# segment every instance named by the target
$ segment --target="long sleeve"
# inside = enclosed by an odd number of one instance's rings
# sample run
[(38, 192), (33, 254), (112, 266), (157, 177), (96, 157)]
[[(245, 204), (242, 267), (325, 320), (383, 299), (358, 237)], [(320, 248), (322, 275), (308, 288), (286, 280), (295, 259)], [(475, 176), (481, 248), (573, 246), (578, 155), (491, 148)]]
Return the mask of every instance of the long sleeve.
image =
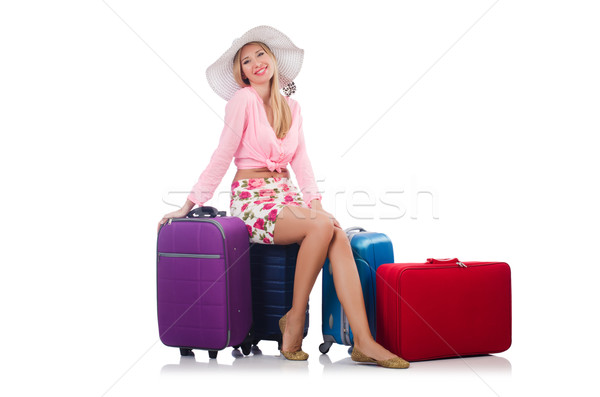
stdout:
[(213, 195), (216, 189), (230, 166), (232, 159), (239, 146), (248, 123), (247, 112), (247, 99), (246, 94), (243, 90), (239, 90), (228, 102), (225, 111), (225, 125), (220, 138), (218, 146), (212, 155), (208, 165), (199, 178), (188, 197), (189, 200), (202, 207)]
[(295, 153), (290, 163), (297, 180), (305, 202), (310, 206), (310, 202), (314, 199), (321, 199), (322, 197), (318, 190), (312, 167), (308, 155), (305, 142), (300, 111), (298, 111), (297, 117), (301, 118), (298, 130), (298, 145)]

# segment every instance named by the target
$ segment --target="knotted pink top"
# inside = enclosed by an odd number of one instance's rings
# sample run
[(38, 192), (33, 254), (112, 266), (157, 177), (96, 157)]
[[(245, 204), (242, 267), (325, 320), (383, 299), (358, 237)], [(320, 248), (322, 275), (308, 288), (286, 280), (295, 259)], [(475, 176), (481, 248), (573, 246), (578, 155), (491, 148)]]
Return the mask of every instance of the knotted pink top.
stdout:
[(289, 131), (283, 139), (278, 139), (268, 120), (262, 99), (252, 86), (239, 89), (227, 103), (225, 111), (225, 125), (220, 138), (218, 146), (212, 155), (208, 165), (201, 175), (188, 196), (189, 200), (200, 206), (210, 199), (227, 171), (234, 156), (237, 169), (245, 169), (266, 167), (271, 171), (280, 172), (289, 162), (296, 177), (305, 202), (310, 206), (311, 199), (322, 199), (317, 186), (311, 164), (307, 153), (302, 126), (302, 118), (299, 104), (293, 99), (286, 97), (289, 106), (292, 114), (292, 123)]

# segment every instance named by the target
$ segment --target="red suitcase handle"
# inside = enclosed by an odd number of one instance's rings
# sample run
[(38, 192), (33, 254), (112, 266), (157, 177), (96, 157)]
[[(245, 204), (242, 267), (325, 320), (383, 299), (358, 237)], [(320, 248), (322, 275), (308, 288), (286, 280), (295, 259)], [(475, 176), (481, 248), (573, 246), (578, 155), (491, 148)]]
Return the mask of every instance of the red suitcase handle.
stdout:
[(429, 258), (428, 257), (427, 262), (431, 264), (448, 264), (453, 263), (458, 265), (462, 267), (466, 267), (462, 262), (457, 259), (459, 258), (451, 258), (439, 259)]
[(458, 258), (450, 258), (440, 259), (428, 258), (427, 261), (428, 263), (435, 264), (441, 264), (450, 263), (454, 262), (454, 263), (458, 262)]

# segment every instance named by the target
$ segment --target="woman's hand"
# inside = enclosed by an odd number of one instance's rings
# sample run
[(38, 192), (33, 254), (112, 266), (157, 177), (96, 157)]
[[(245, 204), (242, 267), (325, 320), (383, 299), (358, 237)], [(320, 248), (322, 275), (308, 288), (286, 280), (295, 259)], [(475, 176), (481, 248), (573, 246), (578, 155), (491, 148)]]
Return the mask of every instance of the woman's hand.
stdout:
[(340, 229), (342, 229), (339, 223), (335, 217), (329, 213), (324, 211), (333, 221), (334, 225), (334, 227), (336, 227)]
[(327, 215), (333, 222), (335, 227), (342, 229), (339, 223), (332, 214), (324, 210), (319, 199), (315, 199), (311, 201), (311, 208), (312, 208)]
[(160, 229), (162, 225), (166, 223), (171, 218), (182, 218), (186, 216), (189, 212), (184, 208), (183, 207), (179, 209), (179, 210), (165, 214), (161, 220), (158, 225), (157, 234)]
[[(179, 210), (166, 214), (161, 220), (158, 225), (158, 232), (163, 224), (167, 222), (171, 218), (181, 218), (186, 217), (186, 216), (192, 209), (196, 204), (193, 202), (189, 200), (189, 197), (184, 204)], [(197, 204), (201, 206), (201, 203)]]

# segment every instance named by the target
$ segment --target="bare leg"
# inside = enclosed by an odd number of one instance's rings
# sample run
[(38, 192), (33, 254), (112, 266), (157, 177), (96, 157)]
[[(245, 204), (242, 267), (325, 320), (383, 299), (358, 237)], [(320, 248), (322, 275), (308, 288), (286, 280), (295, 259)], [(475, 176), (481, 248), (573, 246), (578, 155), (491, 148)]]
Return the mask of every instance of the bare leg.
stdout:
[(311, 209), (300, 207), (286, 206), (279, 214), (277, 218), (274, 233), (274, 244), (285, 244), (300, 243), (300, 248), (297, 258), (294, 284), (292, 308), (288, 313), (286, 330), (283, 336), (282, 351), (295, 351), (300, 349), (303, 335), (306, 308), (310, 293), (325, 261), (330, 243), (332, 239), (334, 227), (332, 220), (323, 214)]
[(340, 229), (335, 229), (333, 238), (329, 247), (328, 256), (332, 266), (334, 283), (337, 295), (347, 316), (352, 329), (355, 347), (364, 354), (377, 360), (386, 360), (396, 356), (377, 343), (376, 343), (371, 334), (366, 313), (360, 280), (358, 272), (349, 241), (344, 231)]

